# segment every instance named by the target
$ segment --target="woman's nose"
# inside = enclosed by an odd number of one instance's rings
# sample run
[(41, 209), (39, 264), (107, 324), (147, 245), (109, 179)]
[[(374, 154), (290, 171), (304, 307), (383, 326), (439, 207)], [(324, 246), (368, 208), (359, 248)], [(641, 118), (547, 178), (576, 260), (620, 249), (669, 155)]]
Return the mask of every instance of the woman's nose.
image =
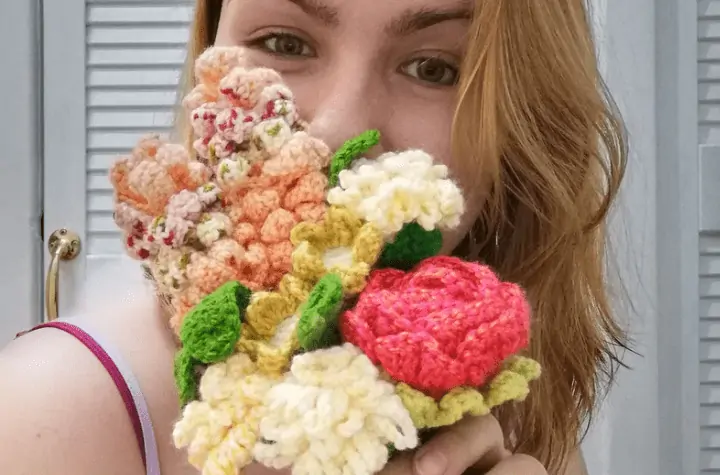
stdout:
[[(309, 122), (309, 134), (324, 140), (332, 150), (336, 150), (348, 140), (369, 129), (383, 129), (383, 115), (381, 105), (383, 93), (380, 87), (373, 86), (374, 80), (369, 72), (346, 70), (327, 75), (328, 80), (322, 81), (315, 95), (314, 103), (310, 109)], [(374, 155), (382, 152), (382, 143), (372, 151)]]

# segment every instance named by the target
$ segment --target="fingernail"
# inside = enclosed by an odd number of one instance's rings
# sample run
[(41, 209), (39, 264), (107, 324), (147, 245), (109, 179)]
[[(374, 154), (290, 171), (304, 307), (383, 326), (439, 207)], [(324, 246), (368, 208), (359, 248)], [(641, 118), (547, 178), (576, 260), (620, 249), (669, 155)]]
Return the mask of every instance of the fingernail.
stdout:
[(416, 468), (418, 475), (440, 475), (444, 474), (448, 464), (447, 459), (442, 453), (434, 450), (430, 450), (420, 454), (416, 462)]

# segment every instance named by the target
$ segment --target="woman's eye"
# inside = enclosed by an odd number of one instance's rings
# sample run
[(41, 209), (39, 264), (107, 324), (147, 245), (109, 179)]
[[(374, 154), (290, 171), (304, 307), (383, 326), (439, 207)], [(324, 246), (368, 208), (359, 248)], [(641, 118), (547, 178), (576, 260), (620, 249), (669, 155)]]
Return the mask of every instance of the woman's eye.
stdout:
[(458, 68), (439, 58), (420, 58), (406, 64), (401, 68), (402, 72), (418, 80), (436, 85), (445, 86), (451, 86), (457, 83), (459, 75)]
[(310, 57), (315, 55), (314, 50), (302, 39), (294, 35), (283, 33), (279, 34), (273, 34), (257, 39), (254, 43), (271, 53), (283, 56), (308, 56)]

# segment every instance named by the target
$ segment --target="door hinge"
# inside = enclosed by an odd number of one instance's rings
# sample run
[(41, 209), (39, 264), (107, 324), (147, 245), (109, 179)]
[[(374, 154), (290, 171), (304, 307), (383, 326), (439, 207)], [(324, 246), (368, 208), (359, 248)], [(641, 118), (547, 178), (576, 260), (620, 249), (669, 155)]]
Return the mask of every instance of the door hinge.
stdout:
[(39, 233), (41, 241), (44, 241), (44, 210), (42, 210), (39, 219)]

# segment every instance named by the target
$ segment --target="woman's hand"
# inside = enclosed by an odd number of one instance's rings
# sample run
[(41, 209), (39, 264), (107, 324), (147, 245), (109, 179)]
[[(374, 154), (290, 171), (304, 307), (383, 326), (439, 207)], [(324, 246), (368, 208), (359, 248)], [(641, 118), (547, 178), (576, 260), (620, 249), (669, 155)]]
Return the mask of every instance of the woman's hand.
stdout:
[[(549, 475), (540, 462), (529, 456), (512, 454), (504, 448), (504, 437), (498, 421), (492, 415), (479, 418), (468, 418), (446, 429), (434, 437), (415, 453), (399, 454), (377, 475), (461, 475), (465, 473), (476, 475)], [(290, 470), (279, 472), (254, 464), (246, 470), (246, 475), (290, 475)]]
[(468, 418), (446, 429), (428, 442), (414, 454), (403, 454), (396, 457), (379, 475), (460, 475), (467, 473), (482, 475), (547, 475), (547, 472), (539, 462), (530, 456), (512, 454), (505, 449), (502, 430), (497, 420), (492, 415), (479, 418)]

